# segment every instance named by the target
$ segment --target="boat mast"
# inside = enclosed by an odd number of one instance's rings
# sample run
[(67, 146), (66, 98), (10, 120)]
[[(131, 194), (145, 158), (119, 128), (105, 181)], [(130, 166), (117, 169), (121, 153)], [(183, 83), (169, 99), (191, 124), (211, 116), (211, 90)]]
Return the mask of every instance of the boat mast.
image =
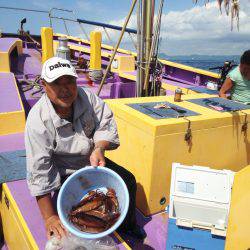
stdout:
[(155, 0), (146, 0), (146, 14), (145, 27), (146, 31), (145, 38), (145, 52), (146, 64), (147, 66), (150, 62), (150, 58), (149, 57), (152, 43), (152, 39), (153, 33), (152, 35), (153, 30), (154, 12), (155, 4)]
[(142, 0), (140, 0), (138, 1), (137, 10), (137, 45), (136, 50), (137, 48), (136, 66), (137, 71), (136, 80), (136, 96), (139, 97), (141, 96), (141, 76), (142, 72), (141, 68), (142, 56), (142, 46), (141, 41), (142, 31), (142, 27), (141, 25), (142, 21), (141, 16), (142, 18)]
[(138, 29), (137, 45), (137, 96), (143, 96), (147, 95), (147, 91), (143, 91), (143, 87), (145, 80), (145, 74), (146, 68), (150, 63), (150, 57), (149, 59), (152, 42), (152, 36), (154, 16), (155, 2), (155, 0), (140, 0), (139, 3), (137, 14), (137, 31)]

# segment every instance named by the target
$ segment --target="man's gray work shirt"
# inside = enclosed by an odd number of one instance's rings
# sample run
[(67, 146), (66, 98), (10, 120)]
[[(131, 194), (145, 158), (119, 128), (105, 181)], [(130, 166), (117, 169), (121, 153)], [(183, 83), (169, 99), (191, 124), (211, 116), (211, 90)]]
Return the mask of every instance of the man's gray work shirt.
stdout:
[(119, 140), (117, 130), (112, 111), (108, 107), (103, 101), (90, 91), (82, 88), (78, 88), (78, 95), (73, 105), (74, 109), (73, 121), (72, 123), (58, 116), (51, 102), (45, 93), (33, 107), (29, 113), (26, 124), (25, 135), (25, 141), (27, 161), (27, 180), (30, 191), (33, 196), (37, 196), (49, 193), (54, 190), (58, 189), (61, 185), (61, 177), (65, 176), (81, 168), (90, 164), (89, 158), (95, 143), (103, 140), (112, 142), (119, 145)]

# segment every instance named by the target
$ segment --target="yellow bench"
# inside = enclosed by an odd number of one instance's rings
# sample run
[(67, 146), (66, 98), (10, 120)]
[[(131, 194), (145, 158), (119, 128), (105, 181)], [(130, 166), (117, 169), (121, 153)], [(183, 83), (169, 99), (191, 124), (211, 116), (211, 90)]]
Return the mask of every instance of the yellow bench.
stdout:
[(10, 56), (12, 52), (16, 47), (18, 55), (22, 54), (22, 42), (20, 39), (16, 38), (0, 38), (0, 72), (10, 72), (11, 70), (11, 63)]
[(0, 135), (12, 134), (13, 133), (19, 133), (24, 131), (25, 123), (25, 112), (14, 75), (13, 73), (0, 73), (0, 84), (1, 88), (0, 97)]

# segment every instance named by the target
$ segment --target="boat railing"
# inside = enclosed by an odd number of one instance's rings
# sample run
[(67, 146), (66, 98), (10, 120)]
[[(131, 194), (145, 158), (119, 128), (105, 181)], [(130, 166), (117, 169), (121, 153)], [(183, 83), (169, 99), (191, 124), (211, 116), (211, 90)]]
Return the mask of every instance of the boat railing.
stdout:
[[(70, 35), (66, 22), (67, 21), (78, 23), (81, 30), (84, 34), (88, 41), (89, 37), (87, 33), (82, 24), (92, 25), (97, 26), (103, 28), (103, 30), (108, 40), (113, 47), (115, 43), (111, 38), (109, 34), (107, 29), (117, 30), (118, 31), (122, 31), (122, 27), (115, 25), (92, 21), (77, 18), (76, 14), (73, 10), (57, 8), (51, 8), (49, 12), (50, 26), (51, 28), (52, 26), (52, 19), (58, 19), (63, 21), (67, 35)], [(137, 34), (137, 32), (135, 29), (127, 28), (125, 30), (128, 34), (136, 50), (136, 42), (134, 38), (133, 39), (133, 34)], [(51, 14), (56, 11), (59, 11), (71, 13), (73, 15), (74, 19), (59, 16), (53, 15)]]
[[(48, 14), (49, 14), (50, 23), (50, 27), (53, 28), (52, 20), (55, 19), (62, 20), (64, 24), (64, 25), (67, 35), (70, 35), (69, 29), (68, 29), (66, 21), (68, 21), (78, 23), (82, 33), (84, 34), (88, 41), (89, 39), (89, 37), (86, 31), (80, 22), (77, 21), (77, 17), (74, 11), (73, 10), (58, 8), (53, 7), (53, 8), (50, 9)], [(72, 18), (68, 18), (61, 16), (56, 16), (55, 14), (53, 15), (54, 12), (57, 11), (71, 13), (73, 17), (73, 20)]]
[[(107, 29), (118, 30), (118, 31), (122, 31), (122, 27), (115, 25), (109, 24), (98, 22), (91, 21), (82, 19), (78, 19), (76, 20), (80, 23), (78, 24), (82, 23), (90, 25), (99, 26), (97, 27), (102, 27), (109, 41), (113, 44), (115, 43), (111, 40), (111, 39), (108, 33)], [(135, 34), (137, 34), (137, 29), (125, 28), (125, 32), (127, 32), (135, 48), (136, 48), (136, 42), (133, 37), (132, 35)]]

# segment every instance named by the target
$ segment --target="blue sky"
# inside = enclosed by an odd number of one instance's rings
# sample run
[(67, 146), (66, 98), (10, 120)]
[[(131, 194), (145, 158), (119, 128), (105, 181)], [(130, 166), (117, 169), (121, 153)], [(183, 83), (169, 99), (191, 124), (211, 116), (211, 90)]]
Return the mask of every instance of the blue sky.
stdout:
[[(98, 20), (102, 22), (108, 22), (112, 20), (120, 19), (126, 16), (129, 10), (132, 0), (65, 0), (30, 0), (22, 1), (10, 0), (12, 1), (4, 0), (0, 0), (0, 6), (7, 6), (11, 7), (24, 8), (44, 10), (48, 10), (53, 7), (75, 10), (77, 17), (85, 19), (94, 20)], [(14, 31), (16, 30), (16, 25), (18, 21), (18, 17), (29, 16), (32, 21), (38, 20), (44, 24), (49, 24), (45, 14), (33, 14), (30, 12), (24, 12), (12, 11), (0, 9), (0, 26), (3, 30), (8, 29)], [(194, 6), (192, 0), (174, 0), (170, 1), (165, 1), (164, 9), (163, 13), (167, 13), (170, 11), (180, 11), (185, 10)], [(36, 22), (32, 22), (32, 25), (28, 26), (37, 33), (39, 33), (40, 23)], [(66, 14), (69, 18), (71, 16)], [(156, 5), (158, 2), (156, 0)], [(22, 13), (20, 15), (17, 13)], [(59, 15), (61, 14), (57, 12)]]
[[(220, 14), (216, 1), (213, 1), (205, 7), (203, 0), (198, 5), (194, 5), (192, 0), (165, 0), (162, 21), (161, 40), (160, 51), (172, 55), (204, 54), (217, 55), (227, 55), (240, 54), (246, 49), (250, 49), (250, 0), (241, 0), (240, 25), (240, 32), (235, 28), (231, 32), (230, 25), (230, 17), (227, 17), (224, 12)], [(54, 0), (28, 0), (24, 1), (0, 0), (0, 6), (5, 6), (36, 9), (43, 10), (48, 10), (53, 7), (70, 9), (74, 10), (78, 18), (110, 23), (118, 25), (122, 25), (131, 5), (132, 0)], [(16, 32), (19, 27), (19, 22), (23, 17), (27, 17), (27, 23), (25, 27), (33, 34), (39, 34), (41, 26), (45, 26), (49, 25), (47, 14), (36, 14), (29, 12), (20, 12), (0, 9), (0, 29), (4, 32)], [(70, 22), (68, 25), (72, 35), (83, 36), (78, 26)], [(64, 27), (61, 21), (53, 21), (55, 31), (65, 33)], [(122, 47), (133, 49), (132, 44), (128, 36), (125, 36)], [(134, 13), (129, 24), (130, 27), (136, 28), (136, 17)], [(119, 33), (109, 31), (114, 43), (117, 39)], [(96, 28), (93, 26), (85, 26), (87, 33)], [(103, 33), (103, 42), (108, 42)], [(57, 15), (62, 16), (63, 14), (58, 12)], [(71, 17), (69, 14), (64, 16)], [(156, 6), (158, 5), (158, 1), (156, 1)]]

